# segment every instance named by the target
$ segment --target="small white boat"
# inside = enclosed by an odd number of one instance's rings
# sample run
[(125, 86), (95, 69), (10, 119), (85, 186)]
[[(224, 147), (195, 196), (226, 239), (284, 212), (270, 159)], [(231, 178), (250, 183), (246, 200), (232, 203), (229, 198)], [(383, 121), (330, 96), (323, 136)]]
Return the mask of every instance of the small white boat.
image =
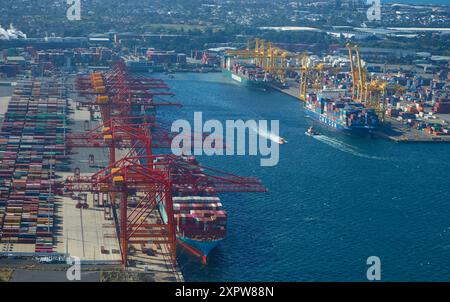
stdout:
[(280, 145), (285, 144), (288, 142), (283, 138), (279, 138), (279, 142), (278, 142)]
[(316, 136), (320, 135), (320, 133), (316, 131), (313, 127), (312, 125), (311, 127), (309, 127), (307, 131), (305, 133), (306, 135), (311, 136)]

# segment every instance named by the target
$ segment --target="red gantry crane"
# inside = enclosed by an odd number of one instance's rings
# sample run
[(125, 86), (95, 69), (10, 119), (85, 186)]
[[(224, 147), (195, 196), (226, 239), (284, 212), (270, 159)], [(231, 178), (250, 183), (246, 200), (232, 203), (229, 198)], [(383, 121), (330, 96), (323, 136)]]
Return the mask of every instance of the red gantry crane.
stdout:
[[(119, 207), (119, 234), (123, 263), (127, 265), (128, 244), (152, 242), (168, 244), (173, 261), (176, 255), (176, 240), (173, 211), (172, 195), (211, 195), (222, 192), (267, 192), (259, 180), (254, 178), (241, 177), (202, 166), (190, 158), (180, 157), (169, 155), (154, 155), (152, 156), (131, 156), (123, 158), (88, 177), (76, 176), (68, 177), (64, 185), (66, 190), (72, 192), (82, 192), (99, 193), (104, 192), (115, 193), (118, 200), (111, 202)], [(128, 205), (128, 197), (139, 198), (138, 204), (131, 212)], [(156, 223), (149, 224), (145, 222), (147, 217), (153, 213), (157, 215)]]
[[(95, 101), (92, 105), (99, 105), (103, 122), (95, 128), (84, 133), (72, 133), (67, 136), (67, 146), (74, 148), (108, 148), (110, 157), (108, 166), (89, 176), (82, 176), (78, 172), (64, 181), (64, 191), (74, 193), (109, 193), (111, 202), (110, 206), (114, 210), (118, 209), (116, 223), (119, 236), (123, 264), (126, 266), (128, 262), (128, 250), (130, 244), (143, 244), (149, 242), (167, 244), (172, 260), (176, 260), (176, 232), (174, 220), (172, 195), (211, 195), (224, 192), (266, 192), (267, 190), (257, 178), (242, 177), (204, 166), (199, 164), (194, 157), (178, 156), (171, 154), (153, 154), (153, 148), (170, 148), (173, 135), (157, 123), (155, 117), (145, 113), (148, 108), (160, 105), (153, 102), (155, 95), (174, 95), (170, 92), (156, 92), (151, 89), (168, 89), (167, 85), (160, 80), (141, 77), (131, 77), (125, 71), (124, 64), (119, 64), (106, 73), (94, 73), (87, 77), (78, 78), (76, 84), (77, 89), (95, 96)], [(123, 158), (117, 159), (116, 149), (125, 149), (126, 154)], [(129, 206), (129, 197), (139, 201), (134, 208)], [(164, 105), (179, 106), (174, 103), (165, 103)]]

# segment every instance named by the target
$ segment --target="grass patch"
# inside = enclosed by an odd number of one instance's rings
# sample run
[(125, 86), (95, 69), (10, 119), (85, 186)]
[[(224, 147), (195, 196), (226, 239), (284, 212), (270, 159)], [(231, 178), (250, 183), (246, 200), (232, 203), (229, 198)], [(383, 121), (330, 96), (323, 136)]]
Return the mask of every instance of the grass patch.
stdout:
[(133, 277), (133, 276), (134, 275), (127, 271), (122, 270), (120, 271), (102, 271), (100, 277), (100, 282), (130, 282), (135, 281)]
[(8, 282), (12, 279), (13, 271), (12, 269), (0, 269), (0, 282)]
[(135, 271), (120, 270), (118, 271), (102, 271), (100, 275), (100, 282), (155, 282), (154, 276), (150, 274), (147, 274)]

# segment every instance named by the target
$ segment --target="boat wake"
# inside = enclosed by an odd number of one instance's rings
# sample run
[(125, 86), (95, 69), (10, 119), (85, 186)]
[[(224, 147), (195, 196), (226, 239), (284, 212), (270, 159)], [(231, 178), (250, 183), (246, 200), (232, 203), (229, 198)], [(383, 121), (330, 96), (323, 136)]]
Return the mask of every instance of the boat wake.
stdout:
[(380, 157), (368, 155), (363, 153), (355, 147), (351, 145), (338, 140), (334, 138), (328, 137), (324, 135), (316, 135), (312, 137), (340, 151), (354, 155), (359, 157), (377, 160), (391, 160), (388, 158)]
[(280, 144), (284, 144), (288, 142), (283, 138), (270, 132), (264, 131), (257, 128), (252, 127), (252, 130), (258, 134), (258, 135), (268, 139), (274, 142)]

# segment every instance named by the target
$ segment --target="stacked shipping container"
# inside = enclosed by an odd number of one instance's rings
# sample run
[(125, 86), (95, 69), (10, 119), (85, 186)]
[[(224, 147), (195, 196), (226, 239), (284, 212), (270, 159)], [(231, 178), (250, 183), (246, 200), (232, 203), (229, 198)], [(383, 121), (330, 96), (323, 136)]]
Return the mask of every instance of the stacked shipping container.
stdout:
[(226, 234), (226, 228), (227, 216), (226, 212), (222, 209), (222, 205), (218, 197), (210, 197), (192, 196), (190, 197), (173, 197), (173, 203), (175, 220), (177, 225), (177, 229), (179, 237), (187, 237), (194, 240), (205, 241), (205, 242), (210, 241), (223, 239)]
[(306, 104), (306, 109), (327, 117), (330, 121), (348, 128), (367, 127), (375, 127), (378, 125), (379, 121), (374, 109), (367, 108), (361, 103), (354, 102), (349, 99), (342, 98), (333, 100), (331, 99), (318, 98), (313, 94), (309, 94)]
[(231, 71), (236, 74), (246, 77), (248, 80), (261, 81), (265, 81), (266, 79), (266, 72), (262, 69), (256, 66), (257, 65), (245, 64), (241, 64), (237, 63), (231, 67)]
[(0, 141), (0, 239), (2, 243), (22, 243), (35, 245), (35, 253), (53, 253), (55, 199), (50, 193), (52, 176), (51, 170), (62, 166), (64, 158), (64, 132), (67, 101), (59, 99), (60, 91), (54, 84), (28, 81), (18, 82), (12, 97), (3, 123), (1, 127)]

